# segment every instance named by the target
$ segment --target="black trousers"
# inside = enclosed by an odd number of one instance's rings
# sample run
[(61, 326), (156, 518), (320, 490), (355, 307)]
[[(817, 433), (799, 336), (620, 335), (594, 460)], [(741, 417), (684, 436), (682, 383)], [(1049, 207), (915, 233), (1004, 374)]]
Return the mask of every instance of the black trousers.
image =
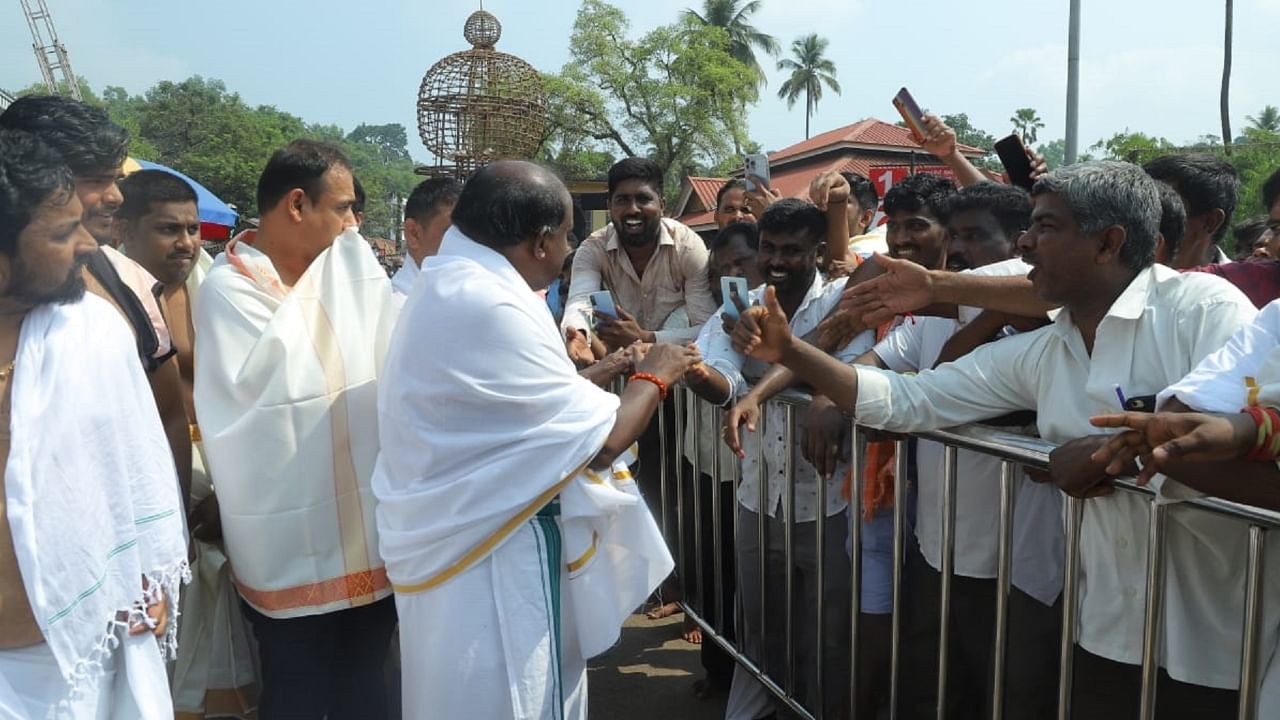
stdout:
[(262, 720), (382, 720), (388, 716), (384, 669), (392, 633), (397, 622), (394, 598), (389, 597), (369, 605), (320, 615), (286, 619), (269, 618), (242, 602), (246, 618), (250, 621), (259, 647), (262, 674), (259, 716)]
[[(1011, 586), (1005, 677), (1005, 716), (1015, 720), (1052, 720), (1056, 718), (1061, 614), (1061, 600), (1049, 607)], [(954, 576), (952, 584), (951, 615), (949, 640), (947, 718), (990, 718), (993, 686), (996, 580)], [(941, 573), (930, 566), (912, 541), (905, 569), (903, 664), (907, 681), (901, 693), (901, 718), (936, 718), (941, 593)]]
[[(1072, 717), (1077, 718), (1097, 718), (1101, 720), (1137, 717), (1140, 710), (1141, 666), (1112, 661), (1087, 652), (1077, 645), (1073, 652)], [(1158, 720), (1201, 720), (1236, 717), (1239, 695), (1238, 691), (1196, 686), (1173, 679), (1161, 668), (1157, 675), (1155, 716)]]

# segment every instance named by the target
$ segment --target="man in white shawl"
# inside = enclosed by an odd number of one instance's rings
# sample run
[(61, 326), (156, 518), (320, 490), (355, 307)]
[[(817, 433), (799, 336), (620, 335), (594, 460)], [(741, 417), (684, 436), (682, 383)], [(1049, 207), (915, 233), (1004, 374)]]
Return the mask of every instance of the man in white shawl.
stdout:
[(192, 488), (189, 503), (194, 582), (183, 593), (180, 647), (172, 681), (175, 713), (180, 720), (210, 717), (249, 718), (257, 705), (257, 686), (251, 646), (222, 545), (217, 500), (205, 466), (193, 401), (194, 371), (193, 300), (214, 259), (201, 248), (197, 193), (183, 178), (163, 170), (140, 170), (127, 177), (120, 186), (125, 199), (117, 211), (112, 229), (120, 249), (158, 280), (173, 345), (181, 373), (192, 446)]
[(0, 457), (3, 494), (0, 498), (0, 718), (148, 719), (172, 717), (164, 661), (173, 645), (179, 584), (187, 575), (186, 546), (174, 464), (127, 325), (107, 302), (86, 293), (81, 268), (97, 245), (81, 224), (82, 208), (62, 159), (35, 136), (20, 131), (0, 130), (0, 403)]
[(626, 468), (627, 453), (668, 388), (697, 358), (695, 350), (656, 344), (641, 361), (620, 399), (577, 375), (547, 305), (535, 293), (557, 277), (567, 253), (573, 211), (567, 189), (551, 172), (529, 162), (498, 162), (479, 171), (463, 189), (438, 256), (428, 259), (395, 333), (379, 398), (380, 455), (374, 482), (381, 547), (395, 591), (401, 627), (404, 714), (413, 718), (557, 719), (586, 717), (586, 660), (616, 642), (622, 621), (672, 569), (671, 557)]
[(390, 585), (379, 554), (370, 481), (378, 449), (376, 399), (382, 361), (394, 318), (389, 281), (367, 242), (352, 230), (355, 195), (349, 161), (333, 146), (299, 139), (272, 155), (259, 181), (260, 230), (239, 235), (214, 262), (195, 304), (196, 360), (195, 405), (209, 473), (215, 482), (225, 546), (233, 577), (259, 645), (261, 664), (260, 716), (344, 719), (382, 717), (386, 709), (382, 670), (396, 620)]
[(392, 278), (393, 293), (402, 298), (407, 296), (420, 272), (421, 265), (426, 258), (437, 254), (445, 232), (450, 224), (450, 215), (461, 190), (460, 182), (452, 178), (431, 178), (417, 184), (405, 202), (403, 227), (405, 250), (402, 266)]

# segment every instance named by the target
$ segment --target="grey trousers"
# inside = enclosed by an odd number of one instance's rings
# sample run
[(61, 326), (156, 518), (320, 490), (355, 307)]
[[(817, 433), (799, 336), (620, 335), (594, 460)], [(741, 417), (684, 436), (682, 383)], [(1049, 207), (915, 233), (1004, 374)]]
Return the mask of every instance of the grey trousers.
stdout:
[[(792, 625), (796, 685), (789, 692), (812, 710), (823, 700), (827, 718), (845, 717), (848, 692), (851, 579), (849, 558), (844, 549), (849, 526), (843, 513), (826, 518), (824, 530), (822, 611), (825, 616), (825, 637), (817, 636), (819, 606), (818, 569), (816, 521), (794, 523), (792, 567), (793, 574)], [(765, 555), (766, 577), (760, 577), (761, 550), (757, 514), (738, 506), (737, 569), (742, 611), (740, 634), (746, 654), (782, 686), (786, 688), (786, 583), (785, 528), (783, 520), (766, 516)], [(769, 704), (769, 692), (740, 667), (735, 674), (726, 717), (760, 717)], [(820, 648), (824, 655), (824, 698), (818, 698), (817, 659)], [(761, 590), (764, 586), (764, 624), (761, 628)]]

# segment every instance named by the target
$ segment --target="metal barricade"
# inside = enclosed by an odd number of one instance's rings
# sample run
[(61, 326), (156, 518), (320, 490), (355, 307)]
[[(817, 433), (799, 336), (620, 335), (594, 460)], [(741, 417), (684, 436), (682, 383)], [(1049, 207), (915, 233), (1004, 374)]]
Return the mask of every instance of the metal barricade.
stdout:
[[(770, 401), (780, 412), (783, 428), (769, 428), (764, 407), (755, 433), (779, 435), (783, 448), (781, 468), (786, 484), (781, 499), (785, 597), (781, 617), (769, 613), (767, 508), (770, 501), (766, 469), (771, 467), (763, 441), (757, 444), (760, 478), (754, 530), (760, 546), (758, 562), (759, 588), (745, 588), (737, 582), (736, 621), (756, 626), (761, 638), (782, 632), (783, 667), (776, 667), (762, 645), (757, 658), (746, 651), (742, 633), (729, 640), (725, 628), (736, 620), (721, 612), (725, 577), (722, 559), (723, 541), (737, 542), (741, 531), (737, 501), (726, 537), (720, 494), (731, 491), (736, 499), (741, 479), (740, 462), (726, 462), (721, 439), (723, 408), (713, 408), (709, 429), (699, 409), (710, 407), (685, 388), (677, 389), (676, 428), (663, 427), (664, 452), (680, 453), (675, 479), (663, 477), (662, 526), (680, 566), (686, 553), (682, 544), (692, 537), (694, 566), (677, 568), (684, 578), (686, 614), (701, 626), (705, 642), (715, 642), (765, 687), (781, 706), (803, 718), (831, 717), (823, 698), (839, 697), (839, 716), (856, 716), (861, 650), (864, 639), (860, 621), (863, 562), (863, 518), (859, 508), (866, 480), (860, 442), (866, 431), (851, 424), (849, 431), (850, 515), (826, 517), (827, 486), (821, 479), (816, 484), (815, 552), (816, 615), (794, 605), (796, 574), (796, 481), (797, 413), (807, 409), (809, 396), (789, 392)], [(917, 436), (944, 445), (942, 489), (942, 556), (937, 673), (937, 718), (945, 719), (947, 697), (956, 687), (948, 674), (949, 629), (956, 562), (957, 451), (966, 450), (1000, 459), (999, 510), (992, 651), (991, 718), (1002, 719), (1007, 680), (1015, 488), (1023, 468), (1046, 471), (1053, 444), (976, 424)], [(1255, 719), (1264, 662), (1261, 649), (1266, 530), (1280, 526), (1279, 514), (1212, 498), (1200, 498), (1181, 503), (1237, 519), (1248, 526), (1248, 554), (1242, 631), (1240, 720)], [(1140, 494), (1150, 500), (1142, 657), (1140, 719), (1154, 718), (1165, 587), (1165, 532), (1170, 505), (1158, 502), (1150, 489), (1118, 480), (1116, 491)], [(828, 547), (825, 531), (830, 522), (847, 522), (852, 592), (847, 599), (849, 620), (847, 689), (832, 685), (822, 641), (827, 636), (826, 554), (846, 549)], [(1058, 718), (1071, 718), (1072, 663), (1078, 624), (1081, 521), (1086, 501), (1068, 497), (1064, 501), (1065, 547), (1058, 688)], [(891, 644), (889, 694), (890, 718), (898, 717), (902, 679), (900, 672), (907, 522), (906, 502), (894, 502)], [(908, 451), (906, 440), (896, 444), (895, 501), (906, 497)], [(798, 678), (797, 650), (800, 642), (817, 643), (815, 677)], [(743, 591), (759, 592), (759, 610), (755, 618), (743, 618)], [(711, 556), (707, 558), (701, 530), (705, 513), (712, 524)], [(806, 704), (796, 691), (802, 681), (820, 701)], [(667, 483), (673, 483), (676, 533), (672, 533)], [(692, 483), (692, 506), (685, 512), (685, 482)], [(705, 563), (712, 563), (711, 587), (704, 587)], [(703, 513), (704, 492), (712, 512)], [(687, 450), (691, 478), (683, 468)], [(694, 533), (685, 535), (686, 522), (693, 523)], [(797, 632), (797, 618), (804, 618), (803, 631)], [(703, 456), (710, 442), (710, 462)]]

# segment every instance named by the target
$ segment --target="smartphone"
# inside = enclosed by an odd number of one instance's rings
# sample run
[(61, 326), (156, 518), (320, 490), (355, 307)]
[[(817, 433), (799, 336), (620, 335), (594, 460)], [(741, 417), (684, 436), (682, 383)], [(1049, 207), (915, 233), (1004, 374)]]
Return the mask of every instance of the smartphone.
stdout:
[(994, 148), (1009, 178), (1010, 184), (1030, 191), (1034, 183), (1031, 177), (1032, 167), (1021, 138), (1016, 134), (1012, 134), (996, 142)]
[(1154, 413), (1156, 410), (1156, 395), (1148, 395), (1146, 396), (1136, 396), (1127, 398), (1123, 408), (1130, 412), (1137, 412)]
[(735, 320), (739, 318), (739, 309), (732, 299), (736, 296), (745, 306), (750, 304), (749, 291), (745, 278), (730, 276), (721, 276), (721, 293), (723, 298), (722, 315)]
[(767, 183), (771, 182), (769, 164), (767, 155), (761, 153), (748, 155), (744, 158), (745, 173), (745, 180), (748, 191), (756, 191), (756, 185), (749, 177), (753, 175), (761, 178)]
[(898, 110), (907, 126), (911, 131), (917, 142), (923, 142), (926, 135), (923, 119), (924, 114), (907, 89), (903, 86), (893, 99), (893, 105)]
[(589, 296), (592, 307), (594, 311), (607, 316), (615, 320), (619, 318), (614, 300), (610, 291), (606, 290), (602, 290), (593, 293)]

